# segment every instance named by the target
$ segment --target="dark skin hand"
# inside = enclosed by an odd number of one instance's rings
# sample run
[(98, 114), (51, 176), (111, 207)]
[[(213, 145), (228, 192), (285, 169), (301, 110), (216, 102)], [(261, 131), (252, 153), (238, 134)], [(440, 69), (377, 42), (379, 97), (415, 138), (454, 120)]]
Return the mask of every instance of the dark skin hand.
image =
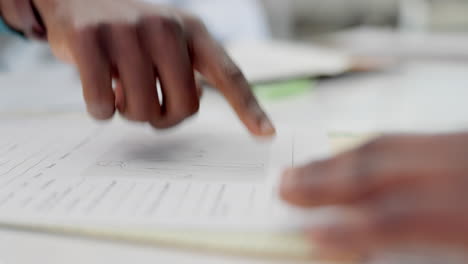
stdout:
[(343, 206), (343, 216), (321, 226), (312, 227), (308, 234), (313, 241), (319, 243), (323, 250), (331, 254), (356, 253), (370, 254), (375, 251), (403, 243), (412, 243), (456, 246), (468, 248), (468, 134), (450, 134), (452, 135), (389, 136), (378, 139), (357, 149), (340, 155), (331, 159), (312, 163), (301, 168), (285, 171), (281, 192), (282, 197), (291, 204), (308, 208), (331, 205)]
[[(42, 18), (47, 40), (56, 56), (61, 59), (76, 65), (80, 73), (84, 96), (89, 113), (96, 118), (102, 120), (111, 118), (117, 109), (129, 120), (148, 123), (157, 128), (168, 128), (176, 125), (198, 112), (200, 105), (200, 91), (195, 80), (195, 72), (199, 73), (223, 94), (241, 120), (252, 134), (259, 136), (270, 136), (275, 133), (275, 129), (253, 95), (249, 85), (239, 69), (209, 33), (204, 25), (195, 17), (175, 9), (134, 0), (33, 0), (38, 12)], [(20, 3), (25, 0), (1, 0), (2, 13), (10, 25), (24, 32), (30, 32), (35, 26), (30, 16), (20, 14), (26, 12), (15, 12), (14, 1)], [(162, 95), (159, 99), (156, 87), (157, 79), (161, 84)], [(117, 81), (114, 90), (112, 80)]]

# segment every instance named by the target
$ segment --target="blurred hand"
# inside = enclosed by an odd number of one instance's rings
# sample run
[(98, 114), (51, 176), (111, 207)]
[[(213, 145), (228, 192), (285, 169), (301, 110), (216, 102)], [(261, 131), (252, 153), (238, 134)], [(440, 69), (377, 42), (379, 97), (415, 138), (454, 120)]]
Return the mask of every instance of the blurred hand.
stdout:
[(324, 251), (330, 253), (369, 253), (402, 243), (414, 243), (442, 245), (454, 245), (468, 248), (468, 133), (436, 136), (390, 136), (381, 138), (353, 151), (342, 154), (335, 158), (310, 164), (302, 168), (288, 170), (284, 176), (281, 193), (284, 199), (295, 205), (306, 207), (337, 205), (343, 207), (343, 217), (323, 225), (311, 227), (308, 234), (313, 241), (319, 243)]
[[(229, 102), (247, 128), (255, 135), (266, 136), (274, 134), (273, 126), (257, 102), (243, 74), (228, 56), (220, 45), (212, 38), (203, 24), (195, 17), (164, 6), (158, 6), (135, 0), (33, 0), (46, 28), (47, 38), (56, 57), (76, 65), (81, 75), (85, 100), (90, 114), (98, 119), (108, 119), (112, 117), (116, 108), (129, 120), (147, 122), (157, 128), (168, 128), (176, 125), (196, 113), (199, 109), (200, 92), (195, 82), (194, 71), (198, 71), (215, 87), (219, 89)], [(160, 81), (162, 88), (162, 95), (159, 99), (156, 87), (156, 80)], [(113, 78), (117, 81), (114, 92), (112, 82)]]

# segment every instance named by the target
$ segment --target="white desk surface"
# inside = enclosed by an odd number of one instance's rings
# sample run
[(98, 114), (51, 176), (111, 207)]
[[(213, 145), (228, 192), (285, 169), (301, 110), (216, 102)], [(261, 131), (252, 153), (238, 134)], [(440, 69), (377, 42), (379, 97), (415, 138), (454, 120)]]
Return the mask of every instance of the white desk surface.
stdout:
[[(389, 72), (351, 76), (321, 82), (316, 89), (300, 98), (294, 98), (281, 102), (264, 102), (274, 119), (279, 123), (301, 126), (324, 126), (330, 131), (348, 132), (417, 131), (428, 131), (432, 132), (461, 130), (468, 127), (468, 107), (466, 103), (468, 96), (468, 63), (461, 61), (456, 62), (412, 61), (400, 65)], [(0, 230), (0, 264), (27, 264), (34, 263), (49, 264), (108, 263), (192, 263), (224, 263), (228, 264), (247, 263), (275, 263), (275, 262), (200, 254), (160, 248), (154, 248), (92, 240), (70, 238), (12, 231)], [(22, 110), (10, 105), (6, 107), (3, 101), (21, 100), (24, 105), (34, 109), (36, 103), (42, 111), (46, 108), (47, 103), (37, 103), (38, 97), (32, 96), (25, 88), (32, 82), (24, 80), (17, 84), (18, 78), (4, 76), (0, 76), (0, 82), (2, 89), (0, 97), (0, 112), (4, 118), (8, 112)], [(227, 113), (218, 109), (226, 106), (218, 96), (208, 92), (205, 97), (201, 116), (209, 112), (213, 118), (221, 117)], [(72, 105), (71, 110), (82, 109), (75, 85), (71, 85), (75, 90), (69, 92), (75, 97), (68, 99), (63, 91), (64, 100)], [(57, 102), (49, 82), (36, 83), (34, 94), (41, 94), (40, 89), (44, 88), (52, 101)], [(54, 109), (62, 110), (63, 105), (55, 105)], [(22, 98), (25, 93), (31, 99), (13, 99)]]

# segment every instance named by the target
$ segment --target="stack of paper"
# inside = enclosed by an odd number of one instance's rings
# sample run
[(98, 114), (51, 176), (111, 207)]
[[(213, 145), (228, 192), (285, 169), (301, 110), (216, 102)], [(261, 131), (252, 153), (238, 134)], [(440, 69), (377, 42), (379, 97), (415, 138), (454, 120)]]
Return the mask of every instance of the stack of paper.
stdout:
[(329, 151), (325, 132), (297, 132), (280, 129), (277, 138), (272, 141), (254, 139), (243, 131), (198, 122), (167, 132), (158, 132), (142, 126), (131, 126), (118, 122), (111, 125), (97, 125), (89, 122), (70, 120), (42, 120), (38, 121), (11, 121), (2, 123), (2, 137), (0, 141), (0, 224), (6, 227), (47, 231), (130, 241), (215, 250), (229, 253), (300, 258), (308, 256), (314, 249), (300, 235), (303, 228), (317, 219), (323, 212), (306, 212), (291, 208), (280, 202), (277, 193), (278, 178), (282, 169), (310, 159), (324, 157)]

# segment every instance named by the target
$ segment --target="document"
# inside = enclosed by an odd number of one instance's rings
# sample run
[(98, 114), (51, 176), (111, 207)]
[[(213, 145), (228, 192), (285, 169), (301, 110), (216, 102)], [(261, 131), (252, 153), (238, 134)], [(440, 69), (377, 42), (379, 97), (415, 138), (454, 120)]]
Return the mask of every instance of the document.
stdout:
[(282, 169), (302, 163), (306, 160), (327, 156), (328, 150), (326, 134), (316, 131), (298, 132), (280, 129), (276, 138), (271, 140), (255, 139), (242, 130), (214, 124), (193, 123), (179, 128), (163, 132), (137, 125), (129, 125), (122, 122), (100, 125), (85, 121), (50, 120), (46, 121), (12, 121), (2, 125), (2, 137), (0, 141), (0, 225), (26, 226), (93, 227), (111, 227), (120, 229), (153, 228), (168, 230), (227, 230), (260, 231), (297, 230), (308, 219), (306, 213), (284, 205), (278, 197), (278, 182)]
[(244, 42), (232, 43), (226, 47), (227, 51), (243, 71), (249, 81), (254, 84), (261, 83), (267, 83), (288, 80), (340, 75), (352, 70), (353, 64), (352, 57), (343, 53), (338, 51), (312, 45), (306, 45), (294, 43), (282, 42), (276, 42)]

